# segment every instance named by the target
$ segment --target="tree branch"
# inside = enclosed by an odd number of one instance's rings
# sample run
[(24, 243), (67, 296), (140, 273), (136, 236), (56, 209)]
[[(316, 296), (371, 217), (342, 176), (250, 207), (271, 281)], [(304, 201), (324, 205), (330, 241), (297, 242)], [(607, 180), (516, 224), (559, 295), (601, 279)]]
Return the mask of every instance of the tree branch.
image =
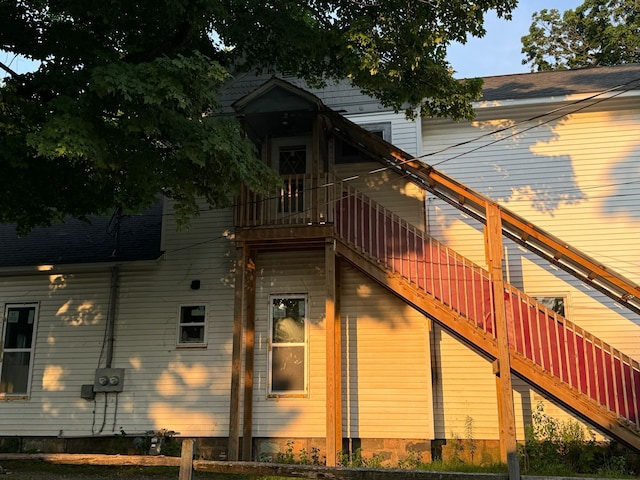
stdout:
[(12, 76), (12, 77), (17, 78), (18, 76), (18, 74), (8, 66), (1, 62), (0, 63), (0, 68)]

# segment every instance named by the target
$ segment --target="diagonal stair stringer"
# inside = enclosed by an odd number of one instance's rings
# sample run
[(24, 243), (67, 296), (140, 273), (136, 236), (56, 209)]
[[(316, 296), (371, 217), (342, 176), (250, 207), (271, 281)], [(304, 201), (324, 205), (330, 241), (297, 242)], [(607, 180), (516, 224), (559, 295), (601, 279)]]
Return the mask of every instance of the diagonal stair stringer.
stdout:
[[(412, 307), (435, 321), (449, 332), (474, 349), (493, 360), (498, 357), (498, 347), (496, 339), (489, 333), (478, 327), (471, 321), (444, 303), (424, 291), (401, 275), (390, 270), (374, 258), (369, 256), (342, 239), (336, 238), (336, 252), (339, 256)], [(525, 357), (510, 346), (511, 366), (512, 372), (537, 389), (544, 392), (560, 404), (590, 424), (636, 451), (640, 451), (640, 433), (634, 424), (600, 404)]]

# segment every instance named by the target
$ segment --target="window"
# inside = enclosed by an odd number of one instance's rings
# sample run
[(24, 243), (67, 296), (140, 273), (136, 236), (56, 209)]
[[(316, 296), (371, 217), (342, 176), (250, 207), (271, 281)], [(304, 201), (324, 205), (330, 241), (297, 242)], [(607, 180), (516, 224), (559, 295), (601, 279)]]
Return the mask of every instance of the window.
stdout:
[(179, 346), (202, 346), (206, 345), (206, 305), (181, 305), (179, 308), (178, 343)]
[(565, 297), (559, 296), (541, 296), (533, 298), (540, 303), (550, 310), (563, 317), (566, 317), (565, 313), (565, 309), (566, 301)]
[(269, 394), (276, 396), (281, 395), (307, 394), (307, 300), (306, 296), (271, 296), (270, 301), (270, 333), (269, 366)]
[(29, 391), (37, 317), (37, 304), (6, 304), (3, 321), (2, 356), (0, 360), (0, 395), (27, 395)]

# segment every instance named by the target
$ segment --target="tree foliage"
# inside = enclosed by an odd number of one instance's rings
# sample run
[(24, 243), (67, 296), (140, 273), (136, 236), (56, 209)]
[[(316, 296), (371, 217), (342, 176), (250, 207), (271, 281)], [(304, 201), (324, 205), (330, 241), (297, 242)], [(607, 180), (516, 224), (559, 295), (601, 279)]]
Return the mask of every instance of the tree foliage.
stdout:
[(396, 109), (460, 118), (472, 116), (470, 102), (480, 94), (480, 80), (455, 81), (445, 53), (451, 41), (465, 41), (468, 35), (483, 36), (484, 14), (491, 9), (508, 18), (517, 0), (451, 0), (443, 3), (427, 0), (267, 0), (263, 1), (229, 0), (107, 0), (87, 3), (81, 0), (0, 0), (0, 50), (40, 62), (37, 71), (19, 74), (0, 62), (5, 77), (0, 87), (0, 196), (0, 222), (16, 222), (21, 230), (62, 220), (67, 215), (78, 217), (106, 212), (116, 206), (135, 211), (153, 202), (160, 193), (176, 200), (184, 215), (197, 213), (196, 198), (203, 195), (212, 207), (227, 205), (231, 194), (243, 183), (259, 190), (274, 184), (276, 176), (256, 160), (255, 153), (235, 121), (215, 115), (217, 95), (233, 69), (287, 71), (316, 83), (331, 79), (350, 78), (355, 85)]
[(561, 15), (557, 9), (545, 10), (534, 13), (528, 35), (522, 37), (522, 53), (526, 55), (522, 63), (531, 65), (532, 71), (538, 71), (582, 68), (600, 66), (611, 66), (619, 64), (640, 62), (640, 8), (637, 0), (586, 0), (574, 10), (567, 10)]

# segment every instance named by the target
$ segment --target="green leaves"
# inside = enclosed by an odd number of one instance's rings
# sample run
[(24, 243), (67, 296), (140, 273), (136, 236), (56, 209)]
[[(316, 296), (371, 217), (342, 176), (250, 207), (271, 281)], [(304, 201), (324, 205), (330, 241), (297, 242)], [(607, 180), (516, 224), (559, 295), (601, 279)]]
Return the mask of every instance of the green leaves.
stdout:
[(182, 214), (197, 214), (196, 197), (204, 197), (213, 207), (229, 204), (231, 194), (243, 183), (257, 190), (267, 190), (277, 181), (275, 173), (262, 164), (235, 120), (216, 118), (217, 95), (230, 70), (270, 70), (296, 74), (314, 84), (345, 78), (391, 107), (409, 114), (442, 115), (465, 119), (472, 115), (470, 103), (480, 95), (480, 81), (454, 81), (452, 68), (446, 61), (446, 48), (451, 41), (464, 41), (468, 35), (484, 35), (484, 14), (491, 9), (508, 18), (517, 0), (452, 0), (445, 2), (406, 0), (365, 1), (339, 0), (267, 0), (259, 3), (242, 0), (110, 0), (88, 4), (81, 0), (23, 0), (0, 3), (0, 49), (42, 62), (38, 71), (15, 76), (9, 72), (0, 88), (0, 187), (5, 194), (0, 199), (0, 222), (16, 222), (21, 230), (61, 220), (66, 215), (80, 216), (110, 212), (115, 205), (133, 211), (156, 201), (159, 192), (175, 199)]
[(567, 10), (561, 16), (558, 10), (542, 10), (534, 14), (528, 35), (522, 37), (522, 53), (526, 55), (523, 64), (531, 64), (532, 71), (583, 68), (597, 66), (610, 66), (619, 64), (640, 62), (640, 11), (635, 0), (586, 0), (574, 10)]

